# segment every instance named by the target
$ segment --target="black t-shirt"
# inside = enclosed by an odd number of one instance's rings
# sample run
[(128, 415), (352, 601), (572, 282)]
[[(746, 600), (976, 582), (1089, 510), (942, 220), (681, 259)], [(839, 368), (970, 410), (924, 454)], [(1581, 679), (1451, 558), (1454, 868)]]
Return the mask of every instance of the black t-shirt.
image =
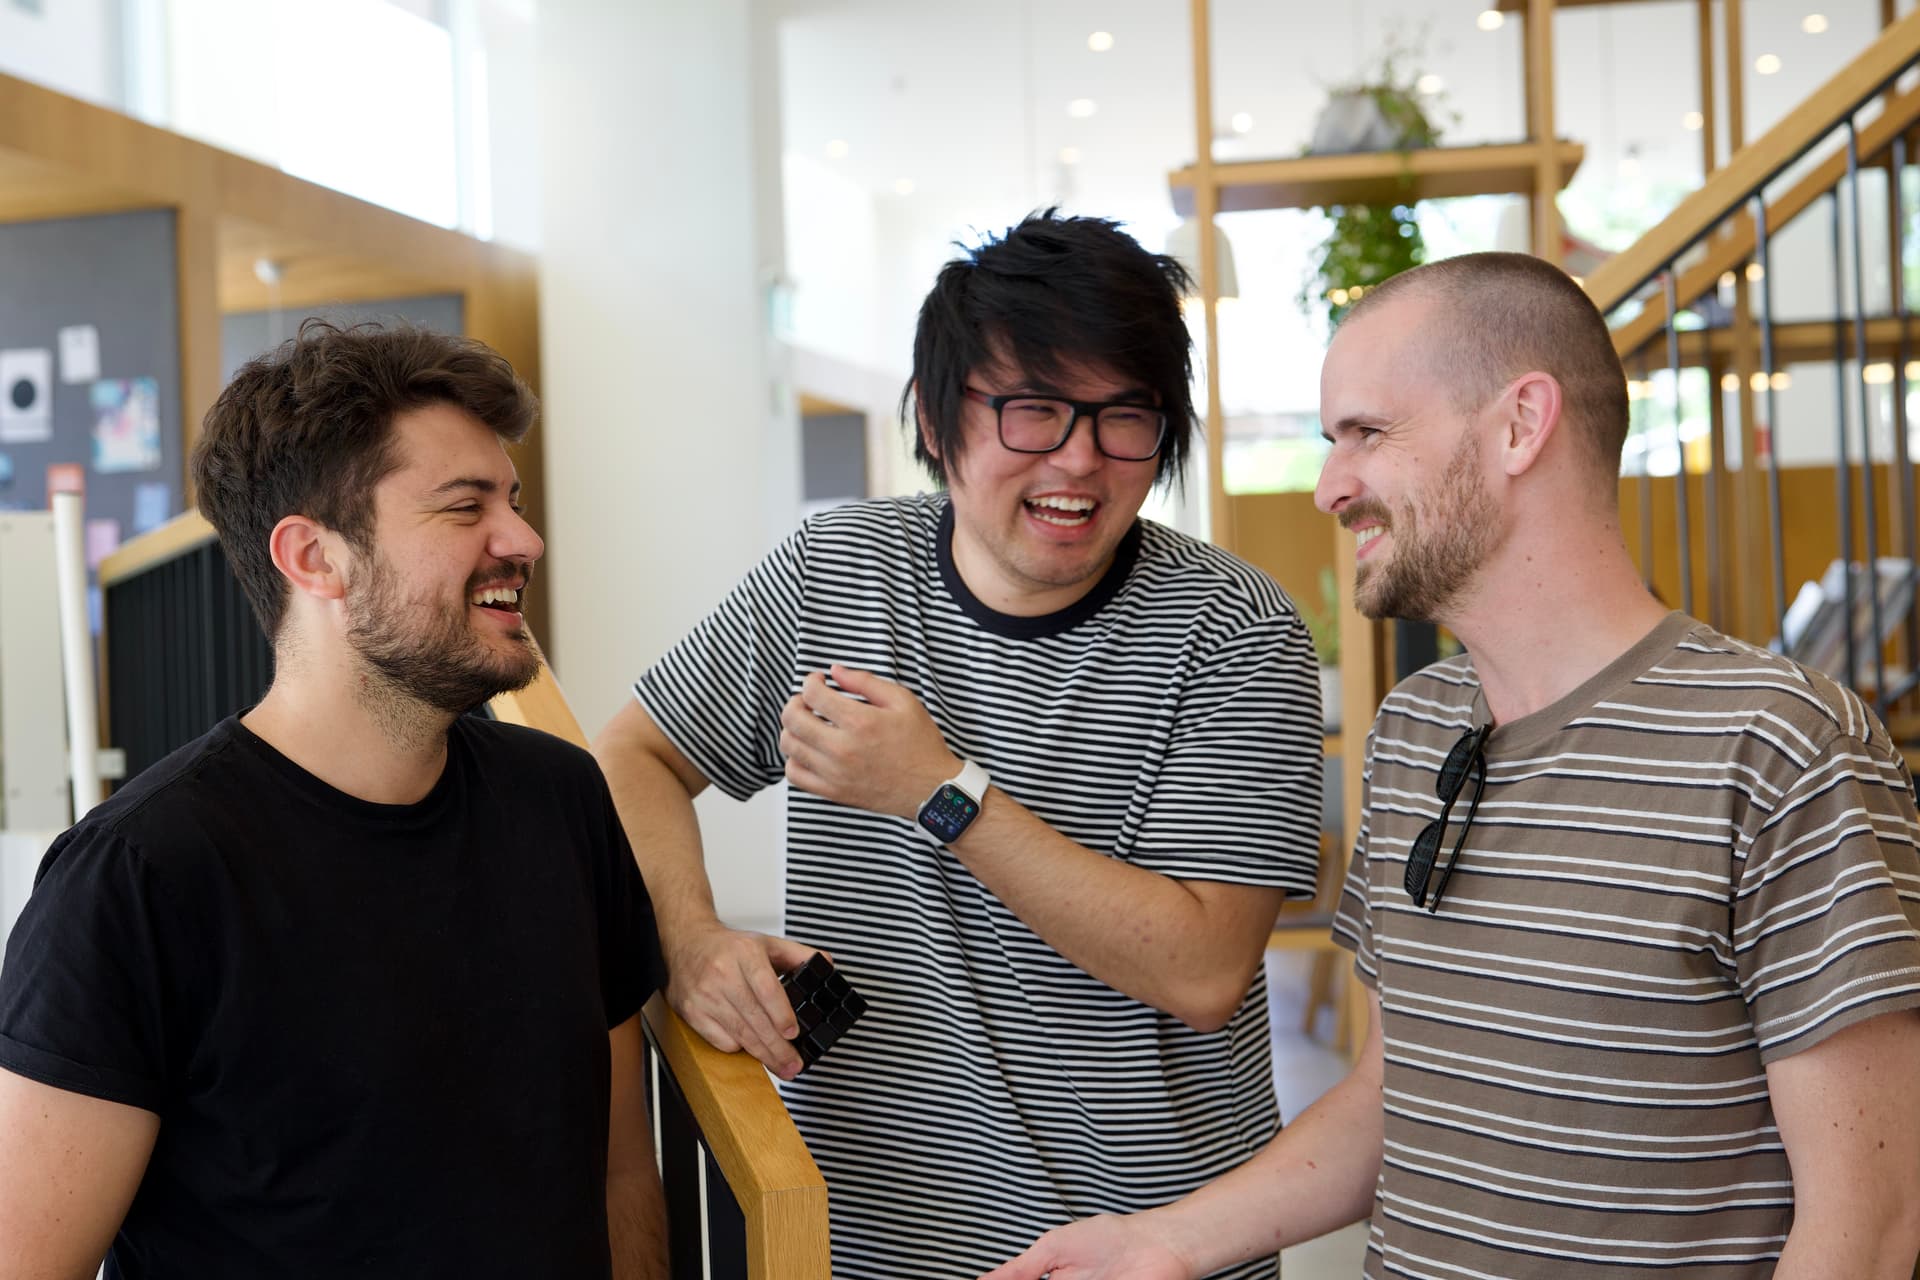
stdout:
[(157, 1112), (162, 1124), (148, 1169), (108, 1260), (109, 1277), (605, 1275), (609, 1269), (604, 1193), (609, 1097), (608, 1029), (632, 1016), (663, 979), (651, 907), (597, 766), (582, 750), (536, 731), (463, 717), (450, 732), (448, 766), (431, 794), (413, 806), (372, 805), (325, 786), (232, 719), (138, 776), (50, 849), (0, 968), (0, 1066), (43, 1083)]

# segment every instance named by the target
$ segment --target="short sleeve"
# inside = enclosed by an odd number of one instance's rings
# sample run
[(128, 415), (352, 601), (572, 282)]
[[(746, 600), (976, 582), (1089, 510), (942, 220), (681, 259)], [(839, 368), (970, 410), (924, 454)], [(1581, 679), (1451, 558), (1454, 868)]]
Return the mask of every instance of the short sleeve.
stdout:
[(1371, 805), (1371, 784), (1374, 732), (1369, 731), (1361, 759), (1365, 762), (1362, 775), (1361, 817), (1342, 894), (1331, 929), (1331, 935), (1335, 943), (1355, 953), (1355, 970), (1363, 982), (1377, 989), (1379, 972), (1372, 929), (1371, 868), (1368, 854)]
[(185, 1030), (171, 1014), (170, 992), (179, 989), (180, 946), (168, 942), (190, 932), (164, 895), (149, 860), (121, 838), (101, 828), (81, 826), (60, 837), (43, 862), (34, 889), (9, 938), (0, 978), (0, 1067), (56, 1088), (158, 1112), (169, 1090), (169, 1061), (183, 1056)]
[(599, 916), (601, 947), (601, 983), (609, 1030), (633, 1017), (654, 993), (664, 988), (666, 980), (655, 915), (648, 894), (615, 809), (602, 781), (601, 792), (603, 806)]
[(1178, 879), (1220, 881), (1286, 889), (1290, 897), (1309, 898), (1315, 893), (1321, 832), (1323, 747), (1319, 689), (1308, 632), (1292, 611), (1261, 619), (1227, 637), (1187, 679), (1146, 815), (1129, 856), (1134, 863)]
[(1763, 1062), (1804, 1050), (1847, 1026), (1882, 1013), (1920, 1006), (1920, 826), (1910, 779), (1896, 752), (1875, 733), (1868, 739), (1837, 733), (1790, 783), (1749, 841), (1738, 877), (1733, 913), (1735, 973), (1752, 1015)]
[(804, 578), (806, 529), (804, 525), (750, 572), (717, 607), (642, 676), (634, 686), (635, 695), (665, 735), (710, 782), (735, 799), (744, 799), (784, 777), (784, 761), (778, 749), (780, 711), (793, 690), (794, 657)]

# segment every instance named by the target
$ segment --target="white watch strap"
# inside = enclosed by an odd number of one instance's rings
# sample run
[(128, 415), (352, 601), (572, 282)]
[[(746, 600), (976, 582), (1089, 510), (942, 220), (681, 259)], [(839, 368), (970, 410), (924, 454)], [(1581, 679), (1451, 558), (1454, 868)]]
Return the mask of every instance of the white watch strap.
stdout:
[(961, 772), (948, 782), (963, 792), (977, 804), (981, 803), (990, 784), (990, 775), (986, 769), (974, 761), (967, 760), (962, 763)]

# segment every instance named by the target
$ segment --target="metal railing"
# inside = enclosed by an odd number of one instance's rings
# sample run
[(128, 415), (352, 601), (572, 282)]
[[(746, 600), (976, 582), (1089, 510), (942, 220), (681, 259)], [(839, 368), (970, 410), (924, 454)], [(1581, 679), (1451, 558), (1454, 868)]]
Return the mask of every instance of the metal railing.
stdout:
[[(1615, 343), (1632, 379), (1642, 462), (1624, 495), (1638, 518), (1640, 564), (1646, 580), (1674, 604), (1741, 638), (1782, 648), (1861, 691), (1885, 717), (1920, 683), (1920, 624), (1913, 474), (1907, 420), (1909, 318), (1905, 261), (1912, 206), (1907, 194), (1910, 137), (1920, 119), (1920, 88), (1909, 83), (1920, 58), (1920, 11), (1895, 22), (1825, 85), (1712, 176), (1639, 242), (1595, 270), (1583, 283), (1614, 326)], [(1776, 299), (1782, 230), (1815, 211), (1828, 215), (1817, 267), (1831, 280), (1830, 313), (1811, 320), (1783, 321)], [(1834, 371), (1829, 467), (1783, 467), (1780, 445), (1784, 427), (1805, 439), (1809, 406), (1796, 403), (1793, 421), (1782, 421), (1782, 396), (1795, 365), (1827, 365)], [(1865, 172), (1885, 168), (1888, 252), (1876, 262), (1866, 230)], [(1706, 432), (1685, 410), (1687, 371), (1706, 370)], [(1673, 477), (1656, 479), (1651, 461), (1656, 443), (1672, 461)], [(1869, 315), (1868, 299), (1884, 288), (1888, 312)], [(1792, 266), (1796, 283), (1813, 270), (1802, 253)], [(1829, 485), (1833, 520), (1826, 526), (1820, 485)], [(1807, 570), (1832, 553), (1825, 573)], [(1662, 373), (1664, 395), (1651, 394)]]

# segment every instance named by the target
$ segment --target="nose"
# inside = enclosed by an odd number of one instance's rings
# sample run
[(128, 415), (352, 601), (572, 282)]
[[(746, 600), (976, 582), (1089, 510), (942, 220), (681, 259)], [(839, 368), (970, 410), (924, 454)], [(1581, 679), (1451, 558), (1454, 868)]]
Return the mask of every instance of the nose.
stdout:
[(1344, 458), (1341, 450), (1336, 445), (1326, 456), (1314, 493), (1315, 506), (1325, 514), (1336, 515), (1357, 496), (1357, 487), (1351, 468)]
[[(1103, 464), (1104, 457), (1100, 452), (1095, 438), (1096, 430), (1092, 415), (1083, 413), (1076, 416), (1066, 439), (1052, 454), (1052, 460), (1057, 468), (1075, 475), (1089, 474)], [(1084, 421), (1086, 430), (1082, 432), (1081, 425)]]
[(489, 551), (499, 559), (532, 564), (544, 555), (544, 541), (522, 514), (514, 511), (508, 511), (505, 519), (499, 523), (489, 543)]

